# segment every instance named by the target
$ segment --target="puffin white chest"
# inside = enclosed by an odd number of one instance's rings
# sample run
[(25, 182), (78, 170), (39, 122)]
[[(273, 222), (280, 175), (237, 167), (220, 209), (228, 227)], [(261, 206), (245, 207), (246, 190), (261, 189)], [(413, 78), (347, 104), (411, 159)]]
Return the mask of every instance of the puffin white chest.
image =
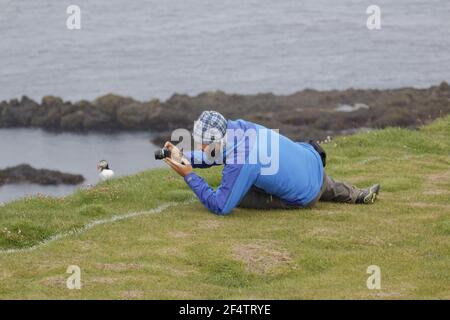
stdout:
[(104, 181), (105, 181), (114, 177), (114, 173), (113, 170), (109, 169), (103, 169), (100, 173), (99, 175), (101, 180)]

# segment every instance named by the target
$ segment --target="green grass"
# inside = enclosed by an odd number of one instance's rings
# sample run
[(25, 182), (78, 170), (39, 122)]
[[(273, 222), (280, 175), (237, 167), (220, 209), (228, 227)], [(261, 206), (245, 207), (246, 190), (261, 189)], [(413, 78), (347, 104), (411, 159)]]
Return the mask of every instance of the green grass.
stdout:
[[(209, 213), (193, 196), (183, 180), (168, 170), (153, 170), (108, 182), (64, 198), (36, 197), (14, 202), (0, 208), (0, 298), (163, 298), (297, 299), (350, 298), (362, 299), (450, 298), (450, 116), (416, 131), (393, 128), (338, 138), (326, 146), (329, 158), (327, 173), (362, 187), (379, 181), (383, 186), (378, 202), (370, 206), (321, 203), (311, 210), (276, 211), (234, 210), (230, 216), (220, 217)], [(103, 220), (132, 212), (145, 212), (169, 202), (173, 205), (159, 213), (150, 213), (114, 222), (97, 225), (83, 232), (76, 232), (93, 221)], [(69, 265), (79, 265), (82, 271), (82, 290), (66, 289), (66, 270)], [(374, 264), (380, 266), (382, 274), (382, 290), (370, 290), (366, 288), (367, 267)], [(213, 185), (220, 183), (220, 168), (199, 171)], [(42, 245), (38, 245), (54, 236), (69, 232), (68, 236)], [(37, 245), (34, 250), (9, 252), (4, 250), (25, 249)]]

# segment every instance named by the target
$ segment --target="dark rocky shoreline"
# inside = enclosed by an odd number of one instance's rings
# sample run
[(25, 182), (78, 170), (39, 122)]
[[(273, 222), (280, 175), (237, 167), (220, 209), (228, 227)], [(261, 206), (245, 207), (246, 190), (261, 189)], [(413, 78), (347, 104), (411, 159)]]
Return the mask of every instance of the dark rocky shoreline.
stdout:
[(296, 140), (311, 139), (322, 139), (328, 135), (343, 134), (353, 132), (359, 128), (382, 128), (388, 126), (396, 126), (412, 128), (425, 124), (436, 118), (450, 113), (450, 87), (445, 81), (438, 85), (424, 89), (406, 88), (385, 90), (357, 89), (319, 91), (308, 89), (284, 96), (269, 93), (253, 95), (226, 94), (220, 91), (203, 93), (194, 97), (176, 94), (163, 103), (156, 99), (146, 102), (140, 102), (128, 97), (123, 97), (111, 94), (100, 97), (93, 102), (82, 100), (75, 103), (51, 96), (45, 96), (40, 104), (27, 97), (0, 102), (0, 127), (30, 127), (43, 128), (48, 130), (86, 132), (91, 131), (144, 130), (159, 133), (155, 140), (162, 141), (168, 138), (172, 130), (178, 128), (192, 128), (193, 122), (204, 109), (220, 111), (228, 118), (244, 118), (274, 128), (279, 128), (282, 133)]
[(63, 173), (59, 171), (42, 169), (36, 169), (26, 164), (22, 164), (20, 165), (0, 170), (0, 186), (7, 184), (30, 183), (38, 184), (43, 185), (77, 185), (81, 183), (85, 180), (82, 175), (74, 174)]

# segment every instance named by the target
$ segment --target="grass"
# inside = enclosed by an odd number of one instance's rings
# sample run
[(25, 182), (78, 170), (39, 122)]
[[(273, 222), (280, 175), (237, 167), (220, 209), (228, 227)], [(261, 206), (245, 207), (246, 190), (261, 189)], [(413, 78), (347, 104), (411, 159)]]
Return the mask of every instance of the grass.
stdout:
[[(169, 170), (154, 170), (100, 184), (93, 188), (79, 191), (66, 198), (35, 197), (16, 201), (0, 208), (0, 298), (36, 298), (169, 299), (173, 298), (240, 299), (309, 299), (342, 298), (363, 299), (450, 298), (450, 116), (416, 131), (393, 128), (338, 138), (325, 146), (329, 155), (328, 174), (363, 187), (379, 181), (383, 186), (378, 202), (370, 206), (320, 203), (313, 210), (261, 211), (237, 209), (228, 217), (215, 216), (204, 209), (181, 179)], [(66, 289), (66, 270), (69, 265), (78, 265), (81, 269), (82, 290)], [(368, 265), (379, 265), (382, 273), (382, 290), (369, 290), (366, 286)], [(145, 212), (169, 202), (173, 205), (158, 213), (149, 213), (109, 223), (110, 217), (136, 212)], [(200, 171), (213, 186), (220, 182), (220, 168)], [(54, 235), (68, 233), (66, 237), (39, 246)], [(88, 229), (81, 229), (94, 221), (105, 221)], [(37, 245), (33, 250), (6, 252), (5, 250), (25, 249)]]

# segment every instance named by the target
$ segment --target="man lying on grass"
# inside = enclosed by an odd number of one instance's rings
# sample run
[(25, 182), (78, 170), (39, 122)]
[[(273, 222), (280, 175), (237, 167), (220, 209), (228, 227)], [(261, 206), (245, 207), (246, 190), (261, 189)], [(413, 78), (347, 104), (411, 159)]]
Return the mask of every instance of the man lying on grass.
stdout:
[[(201, 146), (201, 151), (196, 151), (184, 153), (183, 161), (177, 161), (174, 156), (163, 159), (169, 166), (181, 175), (206, 208), (219, 215), (227, 215), (236, 207), (259, 209), (285, 209), (313, 207), (317, 201), (328, 201), (359, 204), (374, 203), (381, 185), (376, 184), (366, 189), (359, 189), (349, 184), (334, 180), (325, 173), (323, 160), (312, 144), (294, 142), (286, 137), (264, 127), (241, 119), (234, 121), (225, 119), (220, 113), (213, 111), (204, 111), (195, 123), (193, 133), (194, 141)], [(204, 168), (220, 164), (224, 164), (221, 184), (215, 191), (199, 176), (193, 172), (193, 167)], [(168, 141), (165, 146), (173, 155), (182, 153)], [(268, 168), (267, 161), (269, 153), (272, 162)]]

